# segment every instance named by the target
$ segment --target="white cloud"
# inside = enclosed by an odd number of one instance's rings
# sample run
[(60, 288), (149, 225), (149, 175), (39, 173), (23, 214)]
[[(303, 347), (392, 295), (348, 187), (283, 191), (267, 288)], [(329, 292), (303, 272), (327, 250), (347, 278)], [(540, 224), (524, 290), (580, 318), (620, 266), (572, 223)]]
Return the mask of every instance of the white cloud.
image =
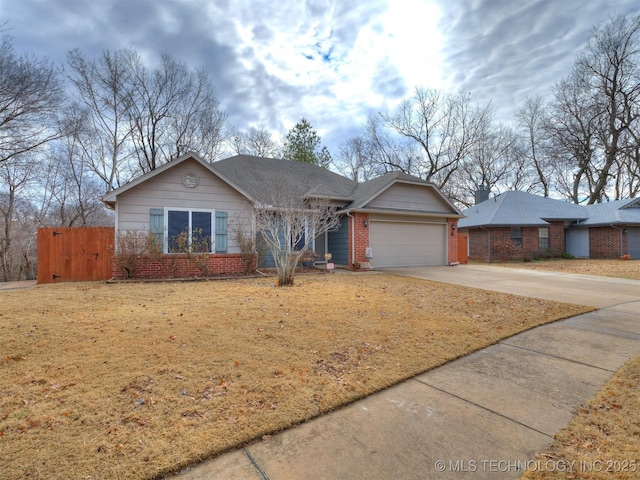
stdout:
[(606, 21), (612, 13), (640, 14), (638, 0), (402, 0), (281, 0), (99, 0), (0, 0), (1, 20), (8, 20), (18, 49), (63, 63), (68, 50), (78, 47), (91, 57), (106, 49), (134, 48), (151, 61), (163, 50), (193, 67), (205, 67), (218, 90), (221, 102), (236, 127), (263, 126), (285, 133), (301, 116), (306, 116), (335, 152), (339, 143), (354, 133), (370, 113), (392, 108), (416, 86), (468, 90), (480, 102), (491, 101), (508, 117), (527, 94), (547, 92), (571, 67), (576, 54), (590, 36), (592, 26)]

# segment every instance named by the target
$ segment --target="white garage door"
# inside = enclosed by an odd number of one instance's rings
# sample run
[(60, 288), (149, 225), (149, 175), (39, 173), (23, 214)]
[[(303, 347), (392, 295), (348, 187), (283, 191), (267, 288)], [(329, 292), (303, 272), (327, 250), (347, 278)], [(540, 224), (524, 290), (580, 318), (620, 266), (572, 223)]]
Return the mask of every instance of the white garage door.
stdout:
[(445, 239), (446, 225), (442, 224), (435, 224), (400, 222), (370, 221), (370, 243), (373, 255), (371, 262), (372, 267), (376, 268), (381, 267), (435, 265), (443, 265), (447, 264)]

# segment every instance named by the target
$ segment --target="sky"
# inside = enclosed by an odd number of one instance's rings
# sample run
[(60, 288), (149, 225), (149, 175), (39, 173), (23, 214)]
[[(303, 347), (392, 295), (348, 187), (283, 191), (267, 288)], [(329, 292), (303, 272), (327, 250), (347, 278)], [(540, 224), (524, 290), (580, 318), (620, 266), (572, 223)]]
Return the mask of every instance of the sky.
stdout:
[(550, 96), (554, 84), (567, 75), (576, 57), (590, 39), (596, 26), (605, 23), (613, 14), (640, 15), (640, 1), (636, 0), (163, 0), (0, 0), (0, 24), (14, 40), (15, 51), (32, 53), (62, 66), (70, 49), (78, 48), (88, 56), (97, 56), (105, 50), (134, 48), (151, 67), (163, 51), (193, 67), (201, 67), (208, 71), (232, 126), (245, 131), (250, 127), (266, 128), (283, 136), (302, 116), (308, 119), (335, 157), (340, 143), (357, 134), (369, 115), (391, 110), (418, 87), (468, 92), (479, 105), (491, 102), (498, 120), (508, 123), (528, 95)]

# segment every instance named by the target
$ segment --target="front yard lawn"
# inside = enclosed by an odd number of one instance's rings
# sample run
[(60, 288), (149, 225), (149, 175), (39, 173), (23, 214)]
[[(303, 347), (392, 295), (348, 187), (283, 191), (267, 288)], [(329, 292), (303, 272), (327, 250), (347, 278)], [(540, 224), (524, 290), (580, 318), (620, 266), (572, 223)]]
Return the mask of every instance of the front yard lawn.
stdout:
[(380, 274), (338, 274), (298, 277), (293, 288), (274, 288), (272, 278), (208, 282), (117, 284), (90, 283), (47, 285), (28, 290), (0, 292), (0, 479), (149, 478), (165, 474), (331, 410), (533, 326), (582, 313), (589, 308)]

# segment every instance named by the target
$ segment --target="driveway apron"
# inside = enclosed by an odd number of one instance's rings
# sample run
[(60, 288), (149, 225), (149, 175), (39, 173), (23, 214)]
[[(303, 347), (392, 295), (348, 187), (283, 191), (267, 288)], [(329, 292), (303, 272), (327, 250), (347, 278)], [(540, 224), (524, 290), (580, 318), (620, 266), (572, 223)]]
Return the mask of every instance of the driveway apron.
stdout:
[[(534, 459), (534, 455), (552, 442), (553, 436), (568, 424), (579, 406), (590, 399), (621, 365), (640, 351), (640, 281), (473, 265), (386, 270), (393, 274), (546, 299), (593, 306), (599, 310), (524, 332), (354, 403), (339, 410), (273, 436), (266, 442), (257, 442), (185, 470), (178, 478), (191, 479), (265, 479), (278, 480), (308, 478), (333, 480), (344, 479), (518, 479), (527, 467), (578, 474), (580, 466)], [(609, 459), (615, 461), (636, 459)]]

